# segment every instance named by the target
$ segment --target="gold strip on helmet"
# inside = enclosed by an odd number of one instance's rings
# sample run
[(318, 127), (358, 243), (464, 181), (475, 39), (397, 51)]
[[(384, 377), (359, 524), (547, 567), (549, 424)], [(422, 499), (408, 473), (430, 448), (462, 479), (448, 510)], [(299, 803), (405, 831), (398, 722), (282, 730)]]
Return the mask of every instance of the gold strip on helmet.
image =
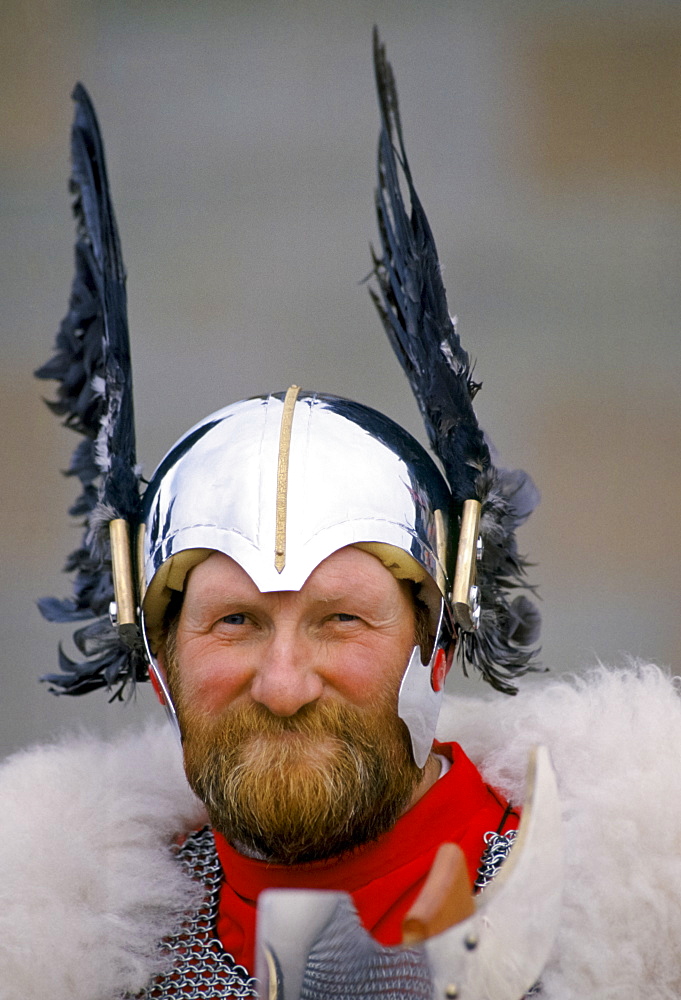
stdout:
[(289, 459), (293, 416), (296, 401), (300, 388), (294, 385), (287, 390), (284, 401), (282, 415), (280, 435), (277, 474), (276, 524), (275, 533), (275, 568), (280, 574), (285, 566), (286, 554), (286, 521)]

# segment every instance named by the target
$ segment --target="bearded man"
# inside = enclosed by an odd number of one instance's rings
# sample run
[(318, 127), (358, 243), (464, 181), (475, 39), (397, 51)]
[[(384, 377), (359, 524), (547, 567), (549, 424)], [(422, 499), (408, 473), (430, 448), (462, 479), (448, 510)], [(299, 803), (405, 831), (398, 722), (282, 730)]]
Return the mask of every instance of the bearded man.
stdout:
[[(204, 889), (153, 956), (162, 971), (126, 980), (126, 990), (149, 996), (197, 995), (208, 986), (224, 995), (254, 993), (257, 900), (269, 888), (345, 890), (376, 947), (402, 944), (405, 919), (423, 891), (440, 845), (458, 844), (466, 893), (486, 882), (510, 848), (520, 814), (482, 778), (457, 744), (433, 744), (444, 684), (456, 649), (502, 691), (531, 664), (537, 615), (529, 599), (507, 595), (524, 575), (513, 533), (536, 499), (529, 478), (496, 470), (470, 402), (477, 388), (448, 312), (434, 243), (413, 186), (403, 148), (395, 88), (384, 51), (375, 36), (374, 54), (382, 122), (379, 155), (378, 215), (384, 254), (375, 260), (376, 303), (398, 354), (408, 351), (410, 374), (447, 479), (420, 445), (394, 422), (363, 404), (295, 388), (227, 406), (191, 429), (167, 454), (143, 494), (136, 467), (123, 265), (94, 110), (84, 88), (77, 87), (72, 146), (79, 238), (71, 308), (58, 338), (56, 357), (37, 374), (60, 381), (55, 409), (86, 436), (72, 464), (86, 488), (76, 508), (89, 516), (86, 538), (69, 563), (78, 571), (74, 601), (42, 601), (42, 612), (57, 620), (97, 617), (74, 636), (86, 659), (76, 664), (62, 655), (63, 674), (48, 677), (54, 689), (74, 694), (151, 678), (181, 740), (186, 777), (207, 812), (209, 826), (193, 832), (182, 824), (179, 866)], [(405, 172), (415, 215), (409, 223), (399, 189), (398, 162)], [(404, 294), (418, 285), (423, 291), (419, 317)], [(432, 989), (425, 964), (415, 995)], [(493, 837), (495, 863), (482, 861)]]
[[(478, 387), (449, 315), (435, 245), (406, 161), (392, 72), (376, 37), (374, 51), (381, 117), (377, 206), (382, 253), (374, 258), (374, 301), (415, 392), (444, 475), (420, 445), (394, 422), (363, 404), (296, 388), (232, 404), (196, 424), (167, 454), (142, 495), (135, 454), (123, 265), (94, 109), (80, 85), (72, 140), (78, 233), (75, 286), (53, 359), (37, 374), (60, 382), (54, 409), (85, 436), (71, 466), (85, 488), (74, 510), (88, 519), (84, 541), (68, 562), (77, 573), (74, 599), (40, 603), (45, 616), (62, 622), (93, 618), (74, 635), (83, 661), (60, 657), (62, 672), (47, 678), (60, 693), (79, 694), (151, 679), (182, 742), (186, 786), (176, 746), (157, 730), (111, 745), (82, 740), (20, 756), (0, 773), (5, 824), (0, 852), (0, 987), (5, 1000), (93, 1000), (256, 996), (256, 917), (263, 928), (258, 952), (268, 997), (317, 1000), (376, 996), (520, 999), (548, 958), (559, 911), (561, 930), (542, 979), (546, 997), (679, 995), (681, 974), (663, 939), (679, 929), (676, 830), (657, 819), (656, 803), (681, 803), (677, 764), (681, 707), (671, 683), (651, 669), (576, 687), (550, 686), (511, 707), (503, 698), (446, 709), (446, 743), (434, 740), (446, 678), (456, 653), (504, 695), (532, 665), (539, 618), (530, 597), (512, 595), (525, 581), (514, 533), (537, 501), (528, 476), (496, 469), (471, 404)], [(430, 893), (441, 844), (459, 845), (467, 892), (487, 885), (512, 847), (529, 748), (549, 742), (561, 776), (569, 876), (560, 910), (557, 835), (536, 797), (525, 817), (524, 851), (479, 906), (475, 926), (449, 913), (423, 947), (409, 948), (409, 917)], [(654, 776), (667, 755), (675, 764), (656, 786)], [(293, 890), (278, 911), (269, 890)], [(470, 745), (485, 778), (452, 738)], [(412, 204), (407, 214), (399, 176)], [(627, 835), (616, 835), (624, 812)], [(632, 917), (632, 893), (642, 903)]]
[(254, 969), (257, 899), (264, 888), (339, 889), (349, 891), (364, 927), (383, 945), (399, 945), (404, 918), (425, 884), (439, 845), (450, 841), (461, 845), (471, 886), (476, 881), (487, 836), (502, 837), (516, 828), (519, 816), (500, 795), (486, 785), (459, 746), (433, 746), (434, 727), (454, 649), (454, 625), (446, 533), (456, 529), (447, 518), (452, 496), (443, 477), (418, 443), (389, 419), (357, 403), (292, 387), (287, 392), (243, 401), (209, 416), (180, 440), (164, 459), (145, 492), (141, 553), (147, 585), (142, 604), (152, 677), (181, 734), (185, 770), (191, 786), (207, 808), (223, 878), (216, 904), (218, 936), (223, 950), (239, 966)]
[(161, 655), (181, 727), (186, 771), (191, 785), (207, 807), (213, 827), (230, 843), (279, 864), (297, 864), (341, 855), (391, 829), (399, 815), (415, 803), (435, 781), (440, 769), (432, 755), (421, 769), (413, 761), (405, 729), (397, 715), (397, 697), (403, 669), (416, 642), (414, 605), (409, 585), (392, 577), (375, 556), (348, 546), (325, 558), (299, 590), (263, 595), (236, 561), (216, 551), (191, 571), (185, 586), (183, 603)]

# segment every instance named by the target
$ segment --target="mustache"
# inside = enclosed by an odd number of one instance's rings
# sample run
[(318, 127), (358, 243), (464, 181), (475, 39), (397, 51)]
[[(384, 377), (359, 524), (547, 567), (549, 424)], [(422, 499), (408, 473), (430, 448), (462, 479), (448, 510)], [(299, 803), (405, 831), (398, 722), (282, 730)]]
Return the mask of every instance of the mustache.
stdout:
[[(250, 736), (276, 739), (281, 736), (294, 735), (315, 740), (334, 738), (344, 743), (360, 741), (373, 746), (375, 739), (366, 737), (372, 728), (360, 725), (369, 713), (354, 706), (333, 701), (317, 702), (302, 706), (296, 713), (290, 716), (277, 716), (263, 705), (256, 703), (230, 707), (219, 720), (213, 720), (212, 727), (214, 736), (228, 738), (231, 743), (239, 743)], [(186, 728), (191, 730), (195, 720), (186, 718)]]

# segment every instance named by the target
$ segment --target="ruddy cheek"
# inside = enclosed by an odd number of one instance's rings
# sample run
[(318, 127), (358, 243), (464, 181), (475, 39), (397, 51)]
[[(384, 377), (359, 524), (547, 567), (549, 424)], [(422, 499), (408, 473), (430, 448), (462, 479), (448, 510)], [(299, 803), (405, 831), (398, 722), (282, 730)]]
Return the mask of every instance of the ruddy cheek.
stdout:
[(245, 683), (238, 670), (231, 664), (224, 663), (224, 657), (213, 658), (195, 649), (192, 654), (184, 659), (180, 656), (179, 661), (181, 665), (182, 685), (185, 701), (200, 710), (210, 713), (221, 710), (233, 700)]
[(233, 702), (236, 695), (232, 685), (225, 684), (223, 680), (207, 678), (202, 680), (200, 684), (195, 687), (191, 697), (195, 705), (203, 711), (209, 714), (216, 714), (221, 712)]
[(394, 683), (392, 663), (389, 668), (375, 654), (358, 657), (347, 657), (342, 664), (337, 664), (332, 676), (327, 674), (327, 679), (340, 695), (356, 705), (363, 706), (376, 703)]

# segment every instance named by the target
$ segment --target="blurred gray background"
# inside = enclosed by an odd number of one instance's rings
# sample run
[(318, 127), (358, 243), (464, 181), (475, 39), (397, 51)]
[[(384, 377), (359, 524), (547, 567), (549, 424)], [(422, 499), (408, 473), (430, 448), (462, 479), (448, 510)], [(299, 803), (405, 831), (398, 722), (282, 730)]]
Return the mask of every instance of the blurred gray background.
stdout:
[(60, 475), (77, 440), (40, 403), (52, 385), (32, 380), (31, 371), (49, 356), (71, 283), (73, 231), (67, 191), (70, 90), (78, 78), (89, 87), (101, 119), (128, 274), (139, 454), (148, 475), (179, 434), (210, 411), (244, 396), (297, 384), (350, 396), (388, 413), (423, 439), (419, 417), (361, 280), (369, 270), (369, 242), (375, 239), (372, 199), (378, 122), (370, 57), (372, 24), (378, 23), (396, 73), (411, 164), (437, 239), (452, 311), (484, 385), (475, 403), (505, 465), (528, 467), (542, 492), (542, 505), (522, 533), (521, 546), (536, 561), (544, 614), (543, 662), (554, 671), (580, 669), (599, 658), (619, 663), (627, 652), (673, 666), (679, 642), (679, 436), (681, 169), (681, 7), (677, 0), (552, 2), (548, 0), (350, 0), (346, 3), (213, 0), (5, 0), (0, 17), (0, 164), (2, 487), (0, 753), (82, 723), (110, 732), (156, 711), (146, 687), (130, 706), (108, 705), (104, 693), (74, 700), (53, 698), (36, 679), (55, 666), (58, 639), (68, 644), (69, 629), (44, 623), (33, 605), (36, 596), (70, 591), (60, 566), (81, 535), (65, 516), (77, 486)]

